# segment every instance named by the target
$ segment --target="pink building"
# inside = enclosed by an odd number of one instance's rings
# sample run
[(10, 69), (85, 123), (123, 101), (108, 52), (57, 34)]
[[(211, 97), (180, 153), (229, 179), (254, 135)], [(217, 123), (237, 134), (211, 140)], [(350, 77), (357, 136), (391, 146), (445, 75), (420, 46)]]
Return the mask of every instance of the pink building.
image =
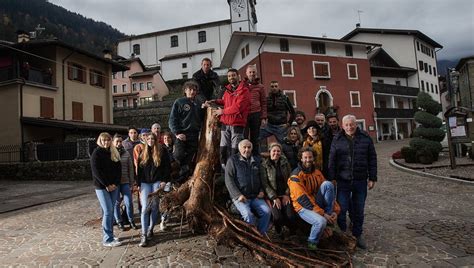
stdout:
[(143, 105), (155, 100), (160, 101), (164, 98), (163, 97), (169, 94), (169, 90), (161, 75), (157, 69), (147, 69), (139, 58), (131, 58), (118, 61), (130, 69), (127, 71), (113, 73), (112, 84), (112, 92), (114, 107), (135, 107)]

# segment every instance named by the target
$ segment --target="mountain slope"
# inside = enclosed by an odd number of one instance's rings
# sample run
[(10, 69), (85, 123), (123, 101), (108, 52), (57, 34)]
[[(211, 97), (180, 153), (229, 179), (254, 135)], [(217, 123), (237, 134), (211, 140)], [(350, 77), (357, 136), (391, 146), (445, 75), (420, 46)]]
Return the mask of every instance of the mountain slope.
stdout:
[(16, 30), (23, 30), (32, 33), (39, 24), (46, 29), (37, 37), (42, 39), (55, 37), (65, 42), (96, 54), (100, 54), (104, 48), (113, 49), (116, 41), (121, 38), (125, 37), (125, 35), (104, 22), (98, 22), (50, 3), (45, 0), (0, 0), (0, 40), (16, 41)]

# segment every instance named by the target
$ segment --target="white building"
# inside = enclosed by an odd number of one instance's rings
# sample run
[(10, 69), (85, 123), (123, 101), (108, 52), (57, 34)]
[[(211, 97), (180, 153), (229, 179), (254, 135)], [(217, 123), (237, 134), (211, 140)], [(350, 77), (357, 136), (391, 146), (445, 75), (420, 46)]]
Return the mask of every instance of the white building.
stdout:
[(217, 70), (220, 65), (222, 58), (229, 43), (233, 31), (255, 32), (257, 20), (255, 8), (256, 0), (228, 0), (230, 12), (230, 19), (188, 26), (166, 30), (143, 34), (129, 37), (119, 40), (117, 52), (120, 57), (128, 58), (132, 55), (139, 57), (146, 67), (159, 67), (162, 75), (165, 81), (191, 77), (193, 73), (199, 69), (202, 58), (208, 57), (213, 61), (213, 65)]
[[(440, 102), (440, 95), (438, 81), (437, 59), (436, 54), (437, 50), (443, 47), (438, 43), (418, 30), (385, 29), (369, 28), (357, 28), (340, 39), (346, 40), (377, 43), (382, 44), (382, 48), (401, 66), (417, 70), (415, 74), (408, 77), (405, 86), (409, 87), (418, 88), (422, 91), (429, 93), (437, 102)], [(395, 84), (395, 80), (386, 80), (386, 83)], [(377, 80), (377, 76), (372, 78)]]

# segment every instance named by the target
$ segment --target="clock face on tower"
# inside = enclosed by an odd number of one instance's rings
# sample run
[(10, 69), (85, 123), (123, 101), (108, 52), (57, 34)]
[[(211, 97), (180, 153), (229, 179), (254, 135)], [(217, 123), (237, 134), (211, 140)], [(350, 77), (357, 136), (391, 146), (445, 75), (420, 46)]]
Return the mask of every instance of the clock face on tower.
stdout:
[(245, 0), (232, 0), (231, 5), (232, 9), (236, 12), (238, 13), (242, 13), (242, 12), (245, 8)]

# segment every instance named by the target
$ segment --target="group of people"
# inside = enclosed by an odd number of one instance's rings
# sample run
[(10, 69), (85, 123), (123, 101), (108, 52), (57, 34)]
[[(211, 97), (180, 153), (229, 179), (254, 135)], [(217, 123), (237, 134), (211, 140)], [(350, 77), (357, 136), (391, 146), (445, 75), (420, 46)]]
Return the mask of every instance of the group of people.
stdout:
[[(118, 246), (121, 242), (114, 238), (112, 227), (114, 206), (116, 210), (115, 219), (119, 227), (123, 229), (122, 221), (119, 216), (118, 205), (123, 198), (131, 228), (137, 228), (133, 221), (130, 188), (135, 180), (140, 192), (142, 236), (139, 246), (146, 246), (148, 241), (153, 235), (153, 228), (158, 218), (157, 206), (148, 214), (146, 207), (148, 194), (159, 189), (169, 190), (169, 182), (184, 182), (192, 173), (201, 128), (204, 122), (204, 108), (214, 107), (212, 114), (221, 120), (220, 161), (230, 199), (245, 221), (256, 225), (261, 235), (266, 235), (272, 221), (277, 233), (282, 234), (284, 225), (294, 234), (295, 223), (299, 218), (312, 225), (307, 244), (310, 249), (315, 249), (327, 226), (337, 226), (343, 231), (347, 230), (346, 215), (348, 211), (351, 222), (351, 232), (357, 239), (357, 245), (362, 248), (367, 247), (362, 235), (365, 201), (368, 189), (372, 189), (377, 179), (377, 166), (375, 149), (371, 137), (357, 126), (355, 115), (343, 116), (341, 128), (336, 114), (316, 114), (315, 119), (307, 122), (304, 112), (294, 110), (292, 103), (279, 87), (278, 81), (271, 81), (268, 96), (264, 86), (260, 83), (255, 65), (246, 66), (246, 78), (241, 80), (237, 69), (229, 69), (227, 73), (228, 86), (219, 91), (219, 77), (211, 70), (212, 64), (211, 59), (203, 58), (200, 69), (183, 87), (184, 96), (174, 101), (169, 120), (170, 133), (153, 132), (153, 126), (150, 132), (142, 130), (139, 139), (137, 129), (130, 128), (128, 138), (122, 142), (120, 137), (102, 133), (97, 140), (98, 147), (91, 156), (91, 165), (97, 195), (103, 211), (103, 246)], [(262, 152), (261, 142), (272, 136), (276, 141), (267, 146), (267, 152)], [(176, 176), (171, 176), (171, 164), (177, 165), (179, 171)], [(161, 215), (160, 229), (164, 229), (167, 215)]]

